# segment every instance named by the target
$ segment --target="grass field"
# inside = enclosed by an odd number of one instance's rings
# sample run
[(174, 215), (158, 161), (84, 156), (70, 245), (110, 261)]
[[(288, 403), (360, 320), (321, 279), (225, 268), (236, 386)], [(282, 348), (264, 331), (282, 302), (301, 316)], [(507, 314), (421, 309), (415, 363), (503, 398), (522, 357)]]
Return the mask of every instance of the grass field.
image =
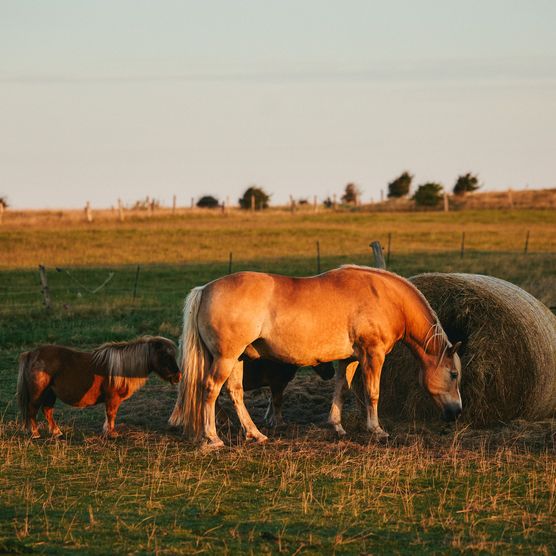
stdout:
[[(302, 371), (289, 389), (284, 410), (289, 426), (268, 432), (272, 440), (265, 447), (244, 445), (234, 418), (222, 432), (230, 447), (218, 453), (204, 454), (166, 425), (176, 392), (154, 376), (145, 388), (122, 406), (118, 421), (122, 435), (113, 441), (101, 437), (102, 407), (82, 411), (60, 406), (56, 410), (66, 440), (50, 440), (30, 441), (19, 425), (14, 399), (18, 353), (37, 344), (51, 341), (88, 348), (107, 340), (127, 339), (149, 332), (178, 339), (182, 300), (190, 288), (228, 272), (228, 253), (233, 250), (233, 270), (250, 269), (306, 275), (316, 271), (315, 242), (320, 241), (322, 271), (346, 262), (371, 263), (368, 242), (392, 234), (391, 269), (406, 276), (425, 271), (455, 271), (488, 273), (517, 283), (550, 305), (556, 304), (556, 225), (553, 211), (517, 211), (393, 214), (376, 213), (215, 215), (202, 213), (172, 217), (131, 218), (120, 224), (107, 216), (89, 224), (48, 213), (4, 221), (0, 235), (0, 553), (34, 552), (139, 553), (372, 553), (459, 552), (552, 553), (555, 547), (556, 473), (555, 421), (502, 423), (489, 431), (445, 426), (439, 421), (424, 423), (384, 422), (392, 437), (388, 446), (370, 443), (351, 404), (347, 405), (348, 440), (338, 441), (324, 423), (332, 385)], [(53, 306), (51, 313), (44, 311), (36, 266), (46, 264)], [(267, 397), (263, 391), (246, 396), (255, 420), (260, 423)], [(466, 254), (460, 259), (461, 231), (465, 231)], [(530, 231), (528, 254), (523, 254), (526, 231)], [(141, 266), (134, 299), (137, 265)]]

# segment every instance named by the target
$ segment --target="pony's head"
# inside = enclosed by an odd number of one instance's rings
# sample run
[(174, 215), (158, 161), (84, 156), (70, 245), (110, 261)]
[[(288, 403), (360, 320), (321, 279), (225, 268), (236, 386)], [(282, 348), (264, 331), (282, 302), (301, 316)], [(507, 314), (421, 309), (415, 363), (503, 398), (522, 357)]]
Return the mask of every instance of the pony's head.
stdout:
[(433, 356), (429, 357), (425, 364), (420, 377), (421, 383), (431, 396), (438, 407), (442, 410), (444, 418), (449, 421), (453, 421), (457, 419), (462, 411), (462, 403), (459, 388), (461, 377), (461, 361), (457, 352), (462, 342), (458, 342), (453, 345), (447, 344), (440, 356)]
[(154, 372), (163, 379), (173, 384), (177, 384), (181, 379), (181, 373), (176, 360), (176, 347), (174, 343), (166, 338), (158, 337), (153, 337), (149, 342), (149, 351), (148, 372)]

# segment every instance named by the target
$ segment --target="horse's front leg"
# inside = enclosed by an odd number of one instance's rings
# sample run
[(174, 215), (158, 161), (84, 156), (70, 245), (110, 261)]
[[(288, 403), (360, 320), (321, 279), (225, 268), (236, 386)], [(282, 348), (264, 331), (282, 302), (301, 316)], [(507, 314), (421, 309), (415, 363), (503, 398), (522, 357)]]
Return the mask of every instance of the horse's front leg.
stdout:
[(283, 395), (286, 385), (283, 383), (271, 383), (270, 390), (271, 388), (271, 396), (267, 410), (265, 414), (265, 420), (271, 428), (284, 424), (282, 413)]
[(117, 392), (109, 389), (106, 393), (105, 407), (106, 417), (103, 427), (103, 431), (106, 436), (113, 437), (119, 436), (115, 430), (115, 421), (118, 410), (122, 402), (121, 398)]
[(376, 350), (371, 353), (367, 353), (360, 362), (362, 369), (362, 375), (363, 385), (366, 392), (367, 410), (367, 429), (379, 439), (386, 439), (390, 435), (381, 428), (378, 417), (378, 406), (380, 391), (380, 381), (382, 368), (385, 358), (385, 354), (383, 350)]

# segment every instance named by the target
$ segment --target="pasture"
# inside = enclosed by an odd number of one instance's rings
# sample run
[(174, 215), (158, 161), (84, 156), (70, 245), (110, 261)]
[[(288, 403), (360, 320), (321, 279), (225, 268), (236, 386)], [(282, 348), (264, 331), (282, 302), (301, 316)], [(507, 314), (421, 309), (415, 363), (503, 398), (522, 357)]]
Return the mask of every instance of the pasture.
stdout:
[[(145, 388), (123, 404), (116, 421), (122, 436), (109, 440), (102, 437), (103, 407), (78, 411), (58, 403), (55, 414), (66, 439), (51, 441), (41, 418), (43, 439), (33, 442), (17, 421), (15, 394), (18, 353), (49, 341), (88, 349), (107, 340), (126, 340), (142, 334), (160, 334), (176, 340), (180, 334), (182, 302), (189, 288), (228, 273), (229, 253), (233, 252), (232, 271), (247, 269), (305, 276), (316, 272), (315, 244), (320, 241), (322, 271), (344, 263), (371, 264), (369, 241), (392, 236), (390, 269), (407, 277), (425, 271), (486, 273), (517, 283), (548, 305), (556, 305), (556, 228), (553, 212), (512, 210), (442, 213), (399, 213), (239, 214), (196, 213), (175, 215), (134, 216), (121, 223), (108, 211), (87, 225), (78, 214), (38, 213), (7, 215), (0, 232), (0, 552), (159, 553), (281, 553), (285, 554), (459, 552), (551, 553), (555, 547), (556, 475), (556, 421), (500, 423), (486, 430), (445, 424), (439, 418), (424, 422), (382, 421), (392, 437), (385, 446), (369, 440), (350, 396), (346, 408), (347, 439), (339, 441), (325, 423), (333, 386), (303, 369), (286, 391), (284, 413), (288, 426), (267, 432), (271, 441), (262, 447), (243, 444), (235, 415), (221, 431), (229, 446), (218, 453), (203, 453), (166, 425), (175, 397), (175, 388), (153, 376)], [(246, 394), (247, 406), (260, 425), (268, 396), (265, 391)], [(36, 265), (45, 264), (53, 309), (45, 312)], [(462, 231), (465, 235), (464, 257), (460, 253)], [(523, 252), (527, 230), (529, 234), (528, 253)]]

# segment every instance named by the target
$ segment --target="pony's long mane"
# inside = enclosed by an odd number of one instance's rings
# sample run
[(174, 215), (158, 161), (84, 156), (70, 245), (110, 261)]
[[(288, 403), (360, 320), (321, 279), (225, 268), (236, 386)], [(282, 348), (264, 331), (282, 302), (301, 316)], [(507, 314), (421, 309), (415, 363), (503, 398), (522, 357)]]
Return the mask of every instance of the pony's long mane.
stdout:
[(93, 351), (92, 356), (93, 364), (108, 375), (111, 386), (118, 388), (127, 388), (129, 395), (143, 386), (147, 382), (151, 352), (154, 342), (162, 342), (176, 354), (176, 346), (171, 340), (158, 336), (143, 336), (128, 342), (112, 342), (104, 343)]
[(351, 264), (347, 264), (339, 267), (341, 269), (351, 269), (365, 271), (380, 274), (384, 274), (401, 283), (408, 287), (419, 299), (432, 316), (432, 322), (429, 322), (429, 326), (424, 339), (424, 350), (426, 354), (430, 346), (435, 353), (439, 353), (439, 359), (440, 361), (451, 344), (439, 320), (437, 315), (424, 295), (412, 282), (396, 274), (383, 269), (376, 268)]

